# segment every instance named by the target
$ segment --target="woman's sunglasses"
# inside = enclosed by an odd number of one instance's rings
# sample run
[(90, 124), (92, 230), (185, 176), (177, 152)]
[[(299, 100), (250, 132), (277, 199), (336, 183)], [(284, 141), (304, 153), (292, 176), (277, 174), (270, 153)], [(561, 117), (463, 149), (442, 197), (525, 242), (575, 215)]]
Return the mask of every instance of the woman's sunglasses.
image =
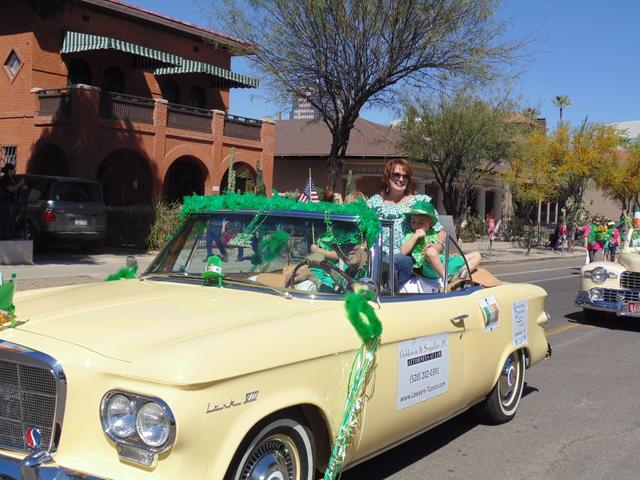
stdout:
[(392, 173), (392, 179), (396, 181), (408, 181), (409, 179), (409, 175), (397, 173)]

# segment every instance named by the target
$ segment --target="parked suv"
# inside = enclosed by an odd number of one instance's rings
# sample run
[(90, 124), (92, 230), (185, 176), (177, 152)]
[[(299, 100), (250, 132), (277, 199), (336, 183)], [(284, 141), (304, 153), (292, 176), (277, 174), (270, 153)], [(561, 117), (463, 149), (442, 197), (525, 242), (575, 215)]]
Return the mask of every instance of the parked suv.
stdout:
[(106, 208), (99, 182), (78, 178), (35, 175), (28, 174), (18, 176), (24, 178), (28, 187), (26, 217), (19, 220), (26, 221), (27, 236), (36, 241), (61, 240), (98, 241), (104, 240), (106, 233)]

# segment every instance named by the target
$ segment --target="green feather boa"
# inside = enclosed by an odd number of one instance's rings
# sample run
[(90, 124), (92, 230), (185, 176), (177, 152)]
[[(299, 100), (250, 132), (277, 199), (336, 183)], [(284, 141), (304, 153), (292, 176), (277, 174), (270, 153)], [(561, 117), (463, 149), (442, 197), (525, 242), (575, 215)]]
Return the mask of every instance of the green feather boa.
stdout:
[(363, 200), (346, 204), (336, 204), (323, 202), (315, 203), (302, 203), (295, 200), (283, 197), (274, 192), (274, 196), (270, 198), (248, 193), (242, 194), (226, 192), (222, 195), (200, 196), (195, 195), (188, 197), (184, 197), (183, 207), (179, 215), (181, 220), (185, 221), (192, 213), (225, 210), (235, 211), (242, 210), (273, 211), (298, 211), (350, 215), (356, 216), (359, 229), (370, 247), (374, 244), (380, 231), (381, 226), (376, 212), (368, 207)]

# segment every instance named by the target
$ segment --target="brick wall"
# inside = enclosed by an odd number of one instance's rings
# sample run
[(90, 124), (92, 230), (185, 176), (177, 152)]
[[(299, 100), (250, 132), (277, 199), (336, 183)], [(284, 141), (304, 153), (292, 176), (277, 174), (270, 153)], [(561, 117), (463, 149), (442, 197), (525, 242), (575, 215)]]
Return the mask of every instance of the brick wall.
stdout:
[[(40, 103), (34, 89), (67, 89), (67, 66), (74, 58), (82, 58), (90, 68), (93, 85), (100, 85), (105, 70), (112, 65), (119, 68), (125, 76), (125, 94), (148, 99), (162, 99), (161, 85), (165, 78), (156, 76), (150, 71), (135, 68), (134, 55), (110, 50), (60, 55), (64, 31), (78, 31), (111, 37), (226, 68), (230, 67), (230, 55), (228, 51), (217, 49), (203, 39), (121, 17), (117, 18), (107, 12), (76, 5), (56, 20), (45, 21), (23, 17), (20, 6), (11, 5), (6, 8), (7, 17), (0, 31), (0, 59), (5, 62), (11, 51), (16, 51), (23, 63), (15, 79), (10, 79), (5, 70), (0, 73), (0, 144), (18, 144), (18, 172), (24, 172), (37, 163), (48, 161), (39, 153), (51, 144), (59, 147), (67, 161), (69, 175), (92, 178), (107, 174), (110, 181), (132, 175), (117, 156), (145, 163), (148, 174), (136, 167), (136, 176), (147, 175), (150, 195), (154, 198), (161, 197), (166, 190), (163, 184), (172, 165), (177, 159), (186, 159), (199, 169), (204, 193), (211, 193), (215, 186), (219, 186), (226, 169), (224, 158), (235, 145), (237, 152), (237, 161), (248, 163), (254, 171), (258, 160), (262, 161), (267, 187), (271, 191), (273, 161), (274, 129), (270, 122), (262, 125), (260, 142), (223, 136), (224, 113), (229, 110), (229, 90), (212, 88), (212, 78), (203, 74), (190, 74), (171, 76), (178, 82), (181, 104), (188, 104), (189, 87), (197, 85), (206, 91), (206, 108), (220, 112), (212, 117), (210, 132), (167, 127), (167, 104), (163, 101), (152, 103), (152, 123), (106, 119), (99, 116), (101, 90), (97, 88), (72, 88), (68, 93), (71, 98), (71, 114), (66, 116), (37, 116)], [(127, 184), (141, 184), (127, 177)]]

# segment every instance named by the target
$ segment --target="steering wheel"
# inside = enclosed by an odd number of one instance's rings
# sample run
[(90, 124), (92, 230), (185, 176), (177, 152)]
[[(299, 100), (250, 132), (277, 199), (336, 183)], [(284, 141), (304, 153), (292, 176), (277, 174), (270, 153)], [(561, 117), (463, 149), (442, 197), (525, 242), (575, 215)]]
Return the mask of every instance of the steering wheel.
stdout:
[(310, 267), (318, 267), (324, 270), (332, 270), (344, 279), (348, 285), (348, 289), (353, 290), (354, 281), (348, 274), (326, 260), (322, 260), (321, 262), (310, 262), (307, 258), (296, 265), (292, 271), (291, 275), (285, 287), (286, 288), (293, 288), (295, 281), (295, 276), (298, 270), (302, 267), (306, 265)]

